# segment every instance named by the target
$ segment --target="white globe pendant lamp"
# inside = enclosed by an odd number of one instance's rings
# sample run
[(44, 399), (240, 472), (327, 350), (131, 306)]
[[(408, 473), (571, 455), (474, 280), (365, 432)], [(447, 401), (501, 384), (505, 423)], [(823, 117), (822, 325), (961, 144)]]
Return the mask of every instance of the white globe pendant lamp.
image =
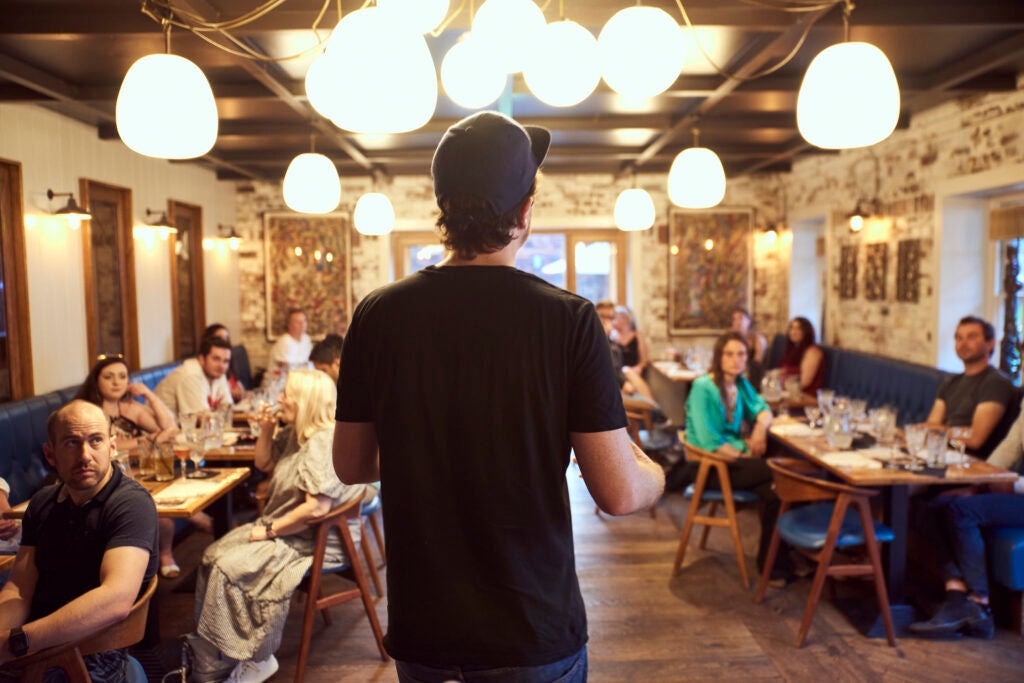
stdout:
[(339, 205), (341, 193), (340, 182), (336, 168), (329, 158), (321, 154), (311, 152), (297, 155), (290, 163), (283, 181), (283, 196), (286, 205), (294, 211), (311, 214), (322, 214), (331, 212)]
[[(185, 159), (199, 157), (210, 151), (216, 142), (218, 130), (218, 116), (215, 100), (208, 80), (198, 66), (183, 57), (170, 54), (150, 54), (134, 62), (124, 77), (116, 101), (115, 116), (118, 133), (124, 143), (132, 150), (142, 155), (167, 159)], [(174, 106), (163, 106), (169, 100)]]
[(370, 192), (361, 196), (357, 202), (354, 212), (353, 218), (356, 229), (360, 234), (374, 236), (389, 234), (393, 229), (395, 221), (395, 214), (393, 206), (386, 194), (375, 192)]
[(450, 0), (377, 0), (376, 4), (378, 8), (393, 14), (396, 20), (403, 23), (411, 30), (417, 33), (423, 34), (433, 31), (444, 19), (448, 12)]
[(449, 98), (457, 104), (468, 109), (477, 109), (485, 107), (496, 101), (506, 87), (508, 79), (507, 73), (495, 65), (492, 59), (489, 59), (481, 43), (471, 33), (467, 33), (451, 48), (442, 60), (440, 72), (442, 85)]
[(535, 44), (536, 39), (546, 23), (542, 10), (531, 0), (486, 0), (476, 13), (471, 27), (473, 35), (479, 39), (500, 69), (510, 74), (521, 71), (525, 65), (529, 52)]
[(312, 60), (305, 77), (305, 88), (308, 101), (315, 111), (326, 118), (332, 119), (334, 114), (340, 107), (340, 99), (345, 95), (336, 89), (332, 80), (333, 73), (331, 61), (324, 54)]
[(547, 24), (538, 35), (529, 52), (529, 59), (522, 72), (528, 87), (539, 100), (552, 106), (565, 107), (576, 105), (585, 99), (593, 92), (601, 78), (597, 41), (587, 29), (574, 21), (561, 21)]
[(799, 132), (810, 144), (829, 149), (846, 149), (872, 145), (887, 138), (895, 128), (900, 114), (900, 96), (898, 83), (892, 66), (885, 54), (876, 46), (863, 42), (845, 42), (828, 47), (816, 56), (806, 71), (799, 91), (797, 103), (797, 123)]
[(408, 132), (423, 126), (433, 115), (437, 100), (437, 75), (425, 39), (397, 22), (392, 14), (374, 6), (350, 13), (339, 22), (329, 39), (325, 55), (327, 62), (324, 78), (338, 95), (333, 101), (331, 119), (337, 126), (356, 133), (379, 134)]
[(694, 209), (704, 209), (716, 206), (723, 200), (726, 188), (726, 179), (723, 166), (717, 154), (710, 149), (699, 146), (698, 131), (694, 129), (694, 146), (684, 150), (677, 155), (670, 168), (668, 179), (668, 192), (670, 200), (680, 207)]
[(675, 82), (679, 75), (685, 59), (685, 47), (682, 30), (669, 14), (659, 8), (640, 6), (634, 6), (618, 11), (603, 27), (598, 38), (600, 64), (604, 79), (613, 90), (630, 99), (650, 98), (663, 92)]
[(653, 200), (647, 191), (639, 188), (630, 188), (622, 191), (617, 198), (614, 210), (614, 217), (615, 225), (622, 231), (639, 231), (646, 230), (652, 227), (655, 221), (655, 208)]

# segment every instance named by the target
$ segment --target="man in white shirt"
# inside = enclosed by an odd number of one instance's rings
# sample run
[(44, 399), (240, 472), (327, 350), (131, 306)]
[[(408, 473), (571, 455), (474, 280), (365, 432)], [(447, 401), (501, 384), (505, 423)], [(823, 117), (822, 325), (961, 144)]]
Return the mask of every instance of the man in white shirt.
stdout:
[(230, 389), (226, 376), (230, 364), (231, 346), (227, 341), (217, 337), (210, 337), (202, 341), (197, 358), (185, 360), (181, 365), (166, 376), (158, 385), (155, 390), (156, 395), (176, 414), (197, 412), (216, 407), (224, 402), (233, 403)]
[(287, 333), (280, 336), (274, 344), (271, 354), (271, 362), (282, 370), (286, 371), (298, 367), (309, 367), (309, 358), (312, 348), (312, 341), (306, 333), (307, 325), (307, 316), (301, 309), (293, 309), (288, 312)]

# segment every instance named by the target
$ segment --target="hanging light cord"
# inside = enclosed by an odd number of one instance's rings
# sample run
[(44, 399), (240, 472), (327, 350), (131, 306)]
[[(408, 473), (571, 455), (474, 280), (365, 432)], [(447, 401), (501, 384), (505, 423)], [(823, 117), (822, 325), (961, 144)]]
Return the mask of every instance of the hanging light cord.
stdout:
[[(790, 62), (803, 45), (810, 31), (816, 25), (817, 20), (808, 23), (790, 52), (774, 65), (750, 76), (743, 76), (730, 72), (717, 64), (701, 43), (699, 36), (681, 0), (675, 0), (685, 23), (693, 35), (695, 43), (706, 61), (721, 75), (729, 79), (741, 81), (751, 81), (774, 73)], [(753, 4), (760, 5), (787, 12), (803, 12), (824, 10), (842, 2), (852, 8), (851, 0), (837, 0), (813, 5), (787, 6), (774, 5), (763, 0), (742, 0)], [(849, 9), (843, 10), (848, 13)]]

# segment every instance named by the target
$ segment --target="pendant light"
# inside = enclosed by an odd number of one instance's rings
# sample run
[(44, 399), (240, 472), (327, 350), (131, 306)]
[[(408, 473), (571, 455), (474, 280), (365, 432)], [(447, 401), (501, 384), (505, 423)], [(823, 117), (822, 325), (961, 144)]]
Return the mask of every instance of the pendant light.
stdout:
[(532, 93), (543, 102), (552, 106), (565, 107), (576, 105), (585, 99), (593, 92), (601, 78), (597, 41), (587, 29), (573, 21), (562, 20), (546, 25), (538, 35), (529, 52), (529, 58), (523, 70), (523, 76)]
[(678, 79), (685, 57), (685, 45), (681, 28), (666, 11), (654, 7), (634, 6), (618, 11), (603, 27), (598, 38), (600, 62), (603, 78), (613, 90), (630, 99), (650, 98), (663, 92)]
[(440, 72), (442, 84), (447, 95), (453, 102), (468, 109), (478, 109), (488, 106), (496, 100), (506, 88), (508, 77), (505, 71), (497, 67), (492, 59), (488, 59), (484, 46), (468, 31), (455, 43), (442, 60)]
[[(328, 157), (311, 151), (297, 155), (290, 163), (285, 175), (282, 188), (285, 204), (294, 211), (310, 214), (323, 214), (331, 212), (339, 205), (341, 193), (340, 182), (336, 167)], [(311, 150), (315, 141), (311, 135)]]
[(472, 22), (471, 31), (487, 49), (489, 56), (500, 70), (510, 74), (521, 71), (525, 65), (528, 54), (546, 23), (543, 12), (532, 0), (486, 0), (477, 12)]
[(360, 197), (355, 207), (353, 218), (356, 229), (360, 234), (372, 236), (386, 235), (392, 231), (395, 223), (395, 214), (394, 209), (389, 199), (385, 194), (377, 192), (369, 192)]
[(668, 177), (668, 191), (670, 200), (681, 208), (702, 209), (714, 207), (723, 201), (726, 187), (726, 179), (721, 160), (711, 149), (699, 146), (699, 129), (693, 128), (694, 146), (684, 150), (673, 160)]
[(632, 188), (624, 190), (618, 195), (614, 210), (614, 223), (621, 231), (640, 231), (649, 229), (654, 225), (656, 214), (653, 200), (647, 191), (636, 187), (636, 174), (634, 166), (633, 171)]
[(411, 30), (417, 33), (424, 34), (433, 31), (444, 19), (448, 12), (450, 0), (377, 0), (376, 4), (380, 9), (393, 14), (396, 20), (402, 22)]
[(797, 127), (804, 139), (816, 146), (829, 149), (843, 149), (870, 146), (887, 138), (895, 128), (900, 114), (900, 97), (899, 86), (891, 63), (880, 49), (867, 42), (849, 42), (849, 14), (853, 5), (847, 0), (844, 10), (844, 42), (828, 47), (817, 55), (808, 68), (800, 87), (797, 103)]
[[(198, 66), (183, 57), (170, 54), (170, 25), (165, 26), (166, 54), (149, 54), (134, 62), (124, 77), (116, 101), (115, 116), (118, 133), (125, 145), (141, 155), (167, 159), (185, 159), (199, 157), (209, 152), (215, 144), (218, 131), (218, 116), (215, 100), (208, 80)], [(167, 106), (166, 102), (173, 102), (173, 106)]]
[(326, 62), (316, 76), (326, 82), (314, 84), (314, 90), (331, 91), (338, 94), (332, 100), (331, 111), (321, 112), (336, 125), (350, 131), (367, 134), (385, 134), (407, 132), (422, 127), (433, 115), (437, 101), (437, 74), (425, 39), (395, 19), (394, 14), (374, 6), (347, 14), (334, 29), (326, 47)]

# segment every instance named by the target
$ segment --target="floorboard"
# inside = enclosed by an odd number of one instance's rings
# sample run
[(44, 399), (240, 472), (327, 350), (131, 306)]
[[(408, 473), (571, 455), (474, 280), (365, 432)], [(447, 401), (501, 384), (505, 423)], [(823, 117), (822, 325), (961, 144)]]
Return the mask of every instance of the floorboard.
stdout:
[[(594, 504), (581, 481), (571, 469), (569, 479), (579, 580), (588, 611), (590, 678), (591, 683), (705, 681), (882, 682), (955, 681), (1024, 682), (1024, 639), (1004, 630), (991, 641), (968, 639), (941, 641), (901, 638), (893, 649), (882, 640), (866, 638), (846, 614), (875, 603), (869, 582), (849, 581), (837, 586), (837, 606), (830, 602), (826, 588), (804, 648), (796, 649), (794, 643), (810, 584), (808, 579), (781, 589), (771, 589), (761, 605), (753, 603), (753, 592), (742, 589), (727, 529), (712, 530), (707, 550), (699, 551), (694, 537), (679, 576), (670, 576), (679, 534), (688, 507), (679, 494), (668, 494), (659, 504), (653, 520), (646, 511), (623, 517), (594, 514)], [(333, 626), (327, 627), (318, 619), (305, 679), (311, 683), (392, 683), (397, 680), (393, 665), (381, 663), (359, 601), (332, 608)], [(174, 581), (161, 581), (159, 598), (163, 641), (154, 660), (167, 671), (177, 665), (179, 646), (175, 637), (192, 629), (192, 596), (188, 579), (210, 537), (195, 532), (175, 550), (186, 574)], [(296, 596), (278, 657), (282, 666), (274, 681), (293, 679), (301, 621), (302, 601)], [(740, 511), (741, 532), (752, 582), (757, 583), (753, 558), (759, 529), (754, 509)], [(378, 616), (386, 629), (386, 599), (377, 599)]]

